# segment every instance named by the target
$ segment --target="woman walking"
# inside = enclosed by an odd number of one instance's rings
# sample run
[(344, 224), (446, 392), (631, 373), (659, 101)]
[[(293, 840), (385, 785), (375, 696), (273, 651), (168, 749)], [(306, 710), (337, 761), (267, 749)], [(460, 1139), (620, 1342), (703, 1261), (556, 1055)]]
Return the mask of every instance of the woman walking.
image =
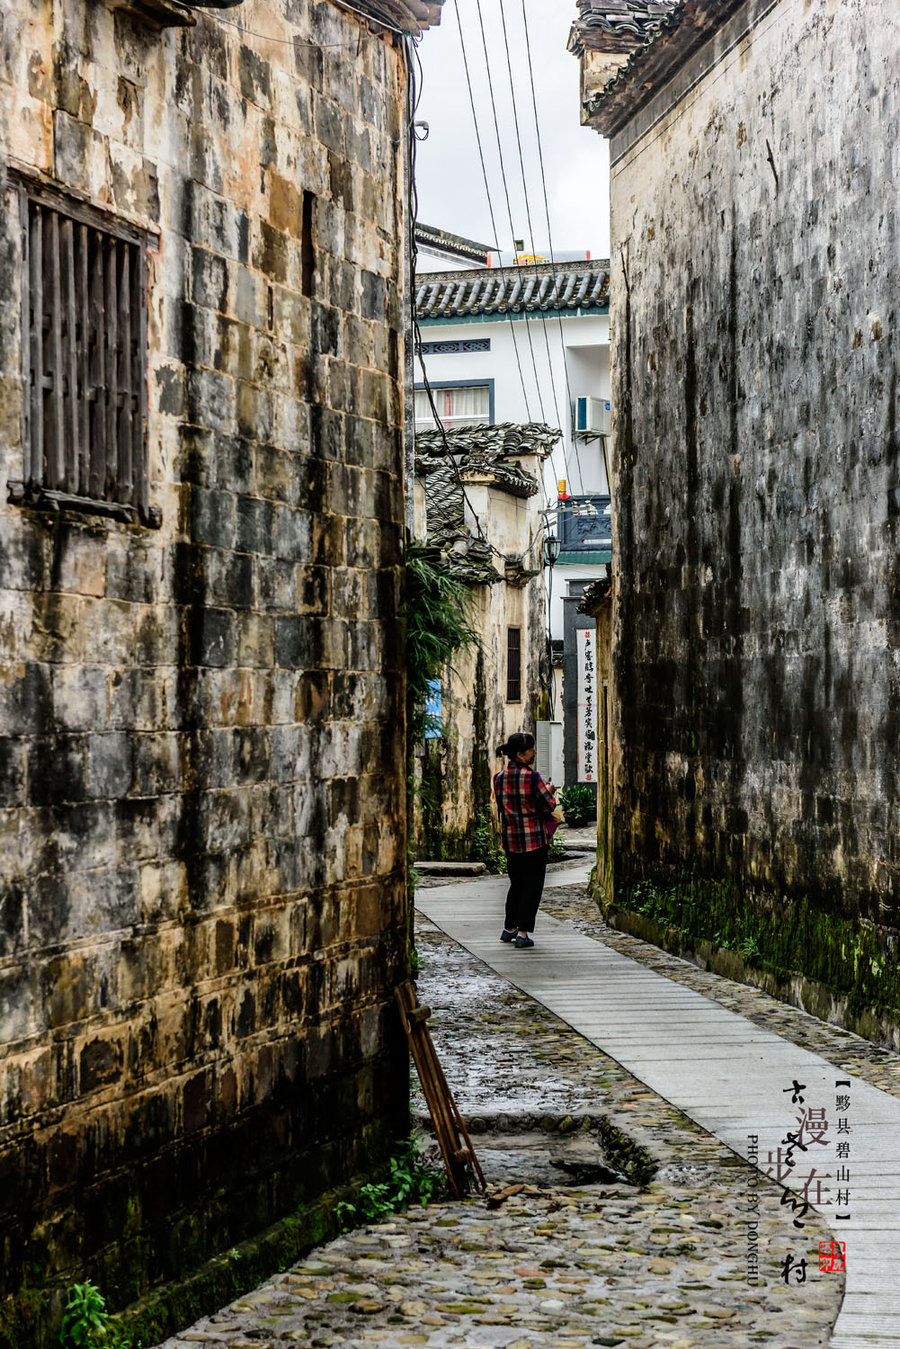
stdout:
[(543, 890), (550, 839), (555, 828), (553, 813), (556, 806), (553, 783), (545, 784), (540, 774), (531, 766), (535, 757), (535, 741), (532, 735), (519, 732), (510, 736), (507, 743), (499, 747), (497, 753), (506, 757), (508, 764), (493, 778), (493, 788), (501, 823), (502, 845), (507, 857), (509, 885), (501, 942), (515, 942), (516, 948), (529, 948), (535, 946), (531, 935)]

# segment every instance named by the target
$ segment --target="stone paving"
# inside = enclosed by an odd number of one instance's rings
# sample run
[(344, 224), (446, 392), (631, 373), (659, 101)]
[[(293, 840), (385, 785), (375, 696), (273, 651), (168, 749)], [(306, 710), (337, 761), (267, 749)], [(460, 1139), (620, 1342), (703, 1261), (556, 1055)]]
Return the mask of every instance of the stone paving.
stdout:
[(651, 944), (609, 927), (581, 884), (547, 890), (541, 909), (552, 916), (572, 923), (573, 927), (660, 974), (710, 998), (754, 1023), (801, 1047), (826, 1057), (831, 1062), (900, 1100), (900, 1054), (787, 1005), (763, 991), (702, 970), (690, 962), (661, 950)]
[[(526, 1188), (492, 1211), (482, 1198), (432, 1205), (344, 1235), (215, 1315), (167, 1342), (166, 1349), (192, 1349), (199, 1343), (226, 1349), (294, 1343), (355, 1349), (376, 1344), (478, 1349), (578, 1349), (592, 1345), (666, 1349), (759, 1344), (788, 1349), (827, 1344), (844, 1289), (841, 1274), (818, 1272), (818, 1244), (830, 1236), (820, 1217), (808, 1214), (802, 1235), (792, 1230), (779, 1190), (564, 1023), (499, 977), (423, 918), (416, 927), (424, 964), (419, 997), (432, 1007), (434, 1040), (492, 1188), (522, 1182)], [(600, 1168), (618, 1159), (601, 1153), (597, 1132), (602, 1120), (648, 1151), (659, 1169), (643, 1191)], [(764, 1008), (754, 993), (678, 962), (680, 977), (729, 986), (719, 996), (747, 995), (758, 1015), (795, 1018), (806, 1036), (820, 1024), (778, 1004)], [(592, 904), (574, 887), (547, 893), (546, 910), (579, 924), (600, 924)], [(780, 1270), (786, 1253), (808, 1261), (806, 1282), (785, 1284)], [(748, 1281), (748, 1252), (758, 1250), (758, 1282)], [(646, 947), (644, 960), (675, 960)], [(603, 931), (604, 941), (644, 944)], [(413, 1113), (425, 1114), (417, 1091)]]

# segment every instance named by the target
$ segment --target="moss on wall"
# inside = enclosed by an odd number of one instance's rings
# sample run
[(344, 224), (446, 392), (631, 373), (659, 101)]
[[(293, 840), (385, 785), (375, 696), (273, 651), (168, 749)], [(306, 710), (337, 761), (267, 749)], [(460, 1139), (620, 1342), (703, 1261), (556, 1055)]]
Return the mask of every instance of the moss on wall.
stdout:
[[(371, 1179), (371, 1175), (357, 1175), (340, 1188), (332, 1189), (251, 1238), (184, 1274), (184, 1278), (165, 1284), (112, 1317), (110, 1325), (137, 1344), (155, 1345), (200, 1318), (223, 1306), (302, 1257), (312, 1248), (336, 1237), (342, 1229), (339, 1205), (356, 1201), (360, 1187)], [(58, 1344), (58, 1329), (65, 1300), (63, 1285), (41, 1283), (41, 1270), (33, 1269), (31, 1284), (0, 1303), (0, 1349), (47, 1349)], [(366, 1131), (365, 1145), (373, 1173), (390, 1154), (395, 1143), (390, 1128), (375, 1124)], [(106, 1292), (101, 1270), (89, 1269), (84, 1273)], [(204, 1222), (204, 1215), (197, 1214), (197, 1224)]]
[[(472, 784), (473, 812), (476, 818), (484, 812), (490, 813), (492, 787), (490, 761), (491, 751), (487, 738), (488, 734), (487, 701), (484, 651), (479, 647), (476, 657), (473, 708)], [(470, 836), (475, 825), (473, 821), (467, 831)]]
[(818, 909), (804, 899), (744, 890), (731, 879), (717, 880), (684, 873), (678, 875), (657, 873), (617, 886), (613, 901), (600, 900), (604, 915), (612, 924), (638, 933), (680, 954), (701, 954), (704, 964), (711, 965), (714, 952), (733, 955), (731, 976), (760, 984), (820, 1015), (852, 1027), (874, 1039), (895, 1038), (889, 1028), (900, 1023), (900, 972), (896, 957), (900, 933), (860, 918)]

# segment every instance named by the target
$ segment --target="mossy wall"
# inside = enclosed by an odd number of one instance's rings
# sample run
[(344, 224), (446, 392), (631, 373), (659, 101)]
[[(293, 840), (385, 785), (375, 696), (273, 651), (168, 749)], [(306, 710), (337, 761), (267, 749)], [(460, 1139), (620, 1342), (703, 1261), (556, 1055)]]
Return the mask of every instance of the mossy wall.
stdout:
[[(470, 619), (480, 641), (456, 655), (442, 682), (442, 735), (426, 740), (416, 752), (418, 802), (415, 814), (415, 856), (424, 859), (468, 860), (479, 852), (485, 829), (492, 830), (492, 778), (502, 765), (495, 751), (513, 732), (523, 729), (532, 732), (543, 696), (540, 669), (545, 642), (543, 595), (538, 577), (521, 587), (498, 581), (493, 586), (481, 585), (473, 594)], [(507, 627), (520, 627), (522, 659), (521, 700), (507, 702), (506, 667)]]
[[(171, 6), (190, 26), (159, 28), (166, 8), (36, 0), (4, 8), (0, 95), (0, 1128), (0, 1309), (16, 1349), (42, 1349), (56, 1340), (62, 1289), (90, 1277), (116, 1310), (184, 1276), (373, 1165), (406, 1127), (409, 1059), (392, 992), (406, 973), (405, 660), (402, 620), (404, 501), (403, 397), (406, 71), (402, 40), (331, 3), (243, 0), (239, 27), (213, 12)], [(50, 186), (63, 214), (88, 201), (111, 230), (138, 231), (147, 272), (147, 361), (137, 391), (107, 405), (118, 426), (145, 407), (150, 514), (134, 521), (86, 511), (79, 497), (57, 512), (7, 499), (6, 485), (39, 474), (24, 427), (43, 376), (22, 371), (32, 305), (23, 305), (24, 241), (19, 193)], [(55, 365), (59, 429), (80, 353), (100, 400), (104, 360), (133, 369), (120, 317), (102, 326), (74, 271), (64, 321), (71, 366)], [(66, 453), (89, 397), (65, 411)], [(116, 254), (107, 252), (107, 286), (115, 286)]]
[(824, 912), (805, 899), (793, 900), (742, 891), (733, 881), (714, 882), (690, 876), (657, 873), (655, 877), (616, 883), (614, 898), (600, 897), (601, 911), (612, 925), (652, 941), (730, 977), (753, 983), (819, 1016), (874, 1039), (900, 1047), (900, 932), (855, 916)]
[[(717, 932), (757, 943), (776, 969), (800, 972), (847, 997), (857, 1009), (899, 1005), (891, 952), (900, 923), (900, 368), (895, 257), (900, 211), (893, 191), (900, 91), (884, 74), (900, 61), (900, 14), (876, 0), (747, 4), (612, 141), (614, 494), (616, 559), (614, 857), (617, 894), (633, 895), (648, 884), (667, 899), (664, 921), (712, 940)], [(826, 87), (840, 118), (825, 118), (822, 92)]]

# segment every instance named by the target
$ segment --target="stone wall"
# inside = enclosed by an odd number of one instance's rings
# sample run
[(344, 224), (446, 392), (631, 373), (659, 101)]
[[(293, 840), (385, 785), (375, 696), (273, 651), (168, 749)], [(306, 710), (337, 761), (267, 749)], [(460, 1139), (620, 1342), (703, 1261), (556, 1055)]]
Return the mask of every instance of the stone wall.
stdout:
[[(53, 1323), (40, 1294), (89, 1274), (116, 1307), (183, 1274), (376, 1161), (407, 1126), (408, 1057), (392, 1012), (391, 989), (405, 969), (404, 681), (401, 630), (403, 508), (401, 415), (404, 62), (401, 47), (328, 3), (246, 1), (239, 11), (198, 13), (195, 27), (161, 30), (112, 5), (33, 0), (3, 20), (0, 80), (0, 158), (149, 233), (148, 499), (163, 521), (158, 529), (75, 511), (0, 505), (0, 1044), (0, 1293), (25, 1295), (3, 1304), (10, 1344), (49, 1342)], [(4, 482), (27, 479), (23, 433), (21, 237), (13, 179), (0, 196), (0, 469)], [(38, 1322), (20, 1330), (30, 1306)]]
[(900, 56), (900, 16), (877, 0), (757, 0), (742, 6), (612, 140), (613, 294), (617, 592), (615, 631), (618, 759), (615, 812), (616, 878), (623, 904), (640, 884), (658, 922), (755, 944), (775, 969), (799, 969), (866, 1006), (900, 1006), (893, 949), (900, 918), (900, 780), (896, 755), (900, 725), (900, 446), (898, 442), (897, 267), (900, 95), (893, 74)]
[[(492, 805), (492, 777), (506, 762), (494, 752), (513, 732), (525, 730), (533, 734), (543, 695), (540, 665), (546, 642), (545, 603), (539, 578), (520, 588), (502, 582), (479, 586), (473, 591), (470, 612), (471, 626), (482, 635), (480, 644), (458, 653), (442, 687), (443, 735), (425, 742), (422, 763), (423, 794), (417, 856), (469, 859), (473, 856), (473, 832), (491, 823), (495, 816)], [(522, 701), (506, 701), (507, 627), (521, 629), (522, 653)]]
[[(474, 833), (492, 824), (492, 776), (505, 762), (494, 751), (516, 731), (532, 732), (545, 699), (547, 621), (544, 585), (540, 566), (543, 525), (540, 496), (515, 496), (489, 474), (464, 473), (466, 526), (477, 536), (479, 530), (492, 551), (486, 572), (497, 578), (490, 583), (471, 574), (465, 582), (471, 589), (467, 621), (480, 640), (457, 652), (442, 682), (441, 735), (428, 738), (416, 751), (417, 775), (422, 784), (413, 827), (416, 856), (422, 859), (470, 859), (476, 847)], [(521, 699), (507, 702), (508, 628), (519, 628), (521, 648)], [(543, 457), (522, 452), (516, 464), (538, 481)]]

